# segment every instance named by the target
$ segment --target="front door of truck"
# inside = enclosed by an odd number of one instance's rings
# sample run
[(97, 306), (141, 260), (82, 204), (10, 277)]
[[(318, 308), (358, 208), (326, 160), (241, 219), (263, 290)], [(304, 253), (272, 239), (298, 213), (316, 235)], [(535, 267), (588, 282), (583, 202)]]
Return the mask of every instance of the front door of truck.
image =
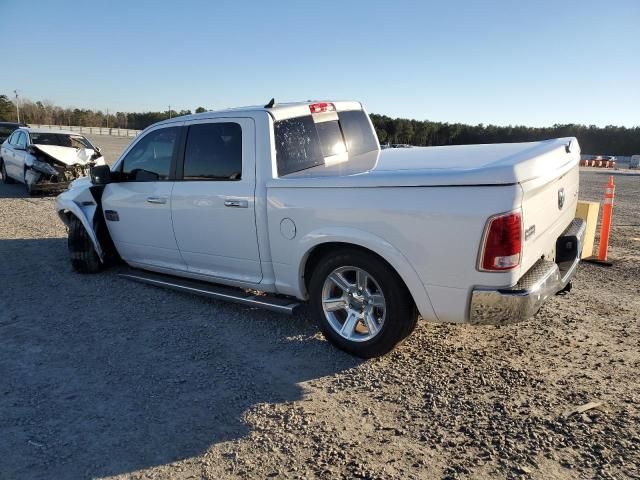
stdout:
[(173, 270), (185, 270), (186, 266), (179, 253), (173, 231), (171, 217), (171, 196), (174, 185), (173, 177), (181, 130), (179, 125), (172, 124), (158, 127), (144, 134), (129, 148), (114, 174), (117, 178), (116, 182), (106, 185), (102, 198), (102, 205), (107, 227), (119, 254), (130, 265), (140, 267), (156, 267)]
[(189, 271), (214, 278), (254, 283), (260, 283), (262, 275), (257, 239), (255, 215), (255, 126), (251, 118), (218, 118), (185, 122), (186, 138), (182, 161), (178, 162), (171, 204), (174, 231), (178, 246)]

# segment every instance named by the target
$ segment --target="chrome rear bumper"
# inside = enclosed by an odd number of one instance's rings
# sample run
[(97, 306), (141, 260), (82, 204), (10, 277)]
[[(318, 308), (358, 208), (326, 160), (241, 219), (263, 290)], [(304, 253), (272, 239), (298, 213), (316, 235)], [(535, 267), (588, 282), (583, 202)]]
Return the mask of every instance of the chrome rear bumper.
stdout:
[(581, 254), (586, 224), (582, 219), (575, 218), (562, 235), (558, 238), (556, 252), (557, 258), (556, 262), (542, 259), (535, 264), (518, 282), (515, 286), (504, 288), (494, 288), (476, 287), (472, 292), (469, 313), (469, 322), (475, 324), (486, 324), (501, 325), (513, 323), (524, 320), (534, 315), (549, 296), (553, 295), (562, 290), (566, 287), (575, 273)]

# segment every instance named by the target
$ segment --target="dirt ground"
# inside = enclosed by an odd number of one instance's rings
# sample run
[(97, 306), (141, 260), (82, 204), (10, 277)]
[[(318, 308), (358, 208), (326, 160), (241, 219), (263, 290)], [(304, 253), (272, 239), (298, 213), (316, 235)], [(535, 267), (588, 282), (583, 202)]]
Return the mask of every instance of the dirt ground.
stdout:
[[(120, 279), (114, 269), (89, 277), (73, 273), (67, 257), (65, 229), (54, 213), (52, 197), (26, 198), (20, 185), (0, 185), (0, 479), (151, 478), (492, 478), (640, 478), (640, 176), (616, 175), (617, 196), (610, 254), (615, 266), (581, 265), (571, 294), (552, 298), (532, 320), (503, 328), (420, 323), (412, 336), (393, 353), (377, 360), (361, 361), (335, 350), (319, 335), (306, 310), (290, 317), (154, 288)], [(608, 173), (583, 170), (581, 198), (600, 201)], [(569, 415), (573, 408), (590, 402), (602, 402), (601, 407)]]

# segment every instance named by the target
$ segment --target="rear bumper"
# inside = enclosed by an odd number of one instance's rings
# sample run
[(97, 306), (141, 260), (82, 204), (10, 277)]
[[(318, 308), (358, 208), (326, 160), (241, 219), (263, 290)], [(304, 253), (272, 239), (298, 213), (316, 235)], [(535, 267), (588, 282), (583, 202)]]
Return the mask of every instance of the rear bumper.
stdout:
[(584, 220), (576, 218), (557, 240), (557, 262), (542, 259), (535, 264), (518, 282), (515, 286), (504, 288), (494, 288), (476, 287), (472, 292), (469, 313), (469, 323), (481, 324), (504, 325), (524, 320), (534, 315), (549, 296), (553, 295), (565, 288), (575, 273), (580, 258), (586, 225)]

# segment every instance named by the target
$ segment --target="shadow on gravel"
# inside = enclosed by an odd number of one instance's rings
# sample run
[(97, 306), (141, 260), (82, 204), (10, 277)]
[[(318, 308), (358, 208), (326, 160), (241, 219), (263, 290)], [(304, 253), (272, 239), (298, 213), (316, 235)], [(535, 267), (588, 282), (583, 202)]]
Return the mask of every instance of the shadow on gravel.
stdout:
[(27, 194), (24, 184), (20, 183), (12, 184), (3, 184), (0, 179), (0, 199), (5, 198), (27, 198), (48, 197), (55, 198), (60, 192), (37, 192), (31, 196)]
[(247, 410), (260, 403), (277, 403), (298, 400), (304, 393), (299, 383), (355, 367), (359, 361), (336, 350), (320, 339), (305, 313), (294, 318), (212, 301), (128, 282), (109, 270), (97, 275), (74, 274), (68, 263), (65, 238), (41, 239), (0, 240), (0, 478), (85, 478), (122, 474), (199, 455), (214, 444), (246, 436), (252, 428), (241, 419)]

